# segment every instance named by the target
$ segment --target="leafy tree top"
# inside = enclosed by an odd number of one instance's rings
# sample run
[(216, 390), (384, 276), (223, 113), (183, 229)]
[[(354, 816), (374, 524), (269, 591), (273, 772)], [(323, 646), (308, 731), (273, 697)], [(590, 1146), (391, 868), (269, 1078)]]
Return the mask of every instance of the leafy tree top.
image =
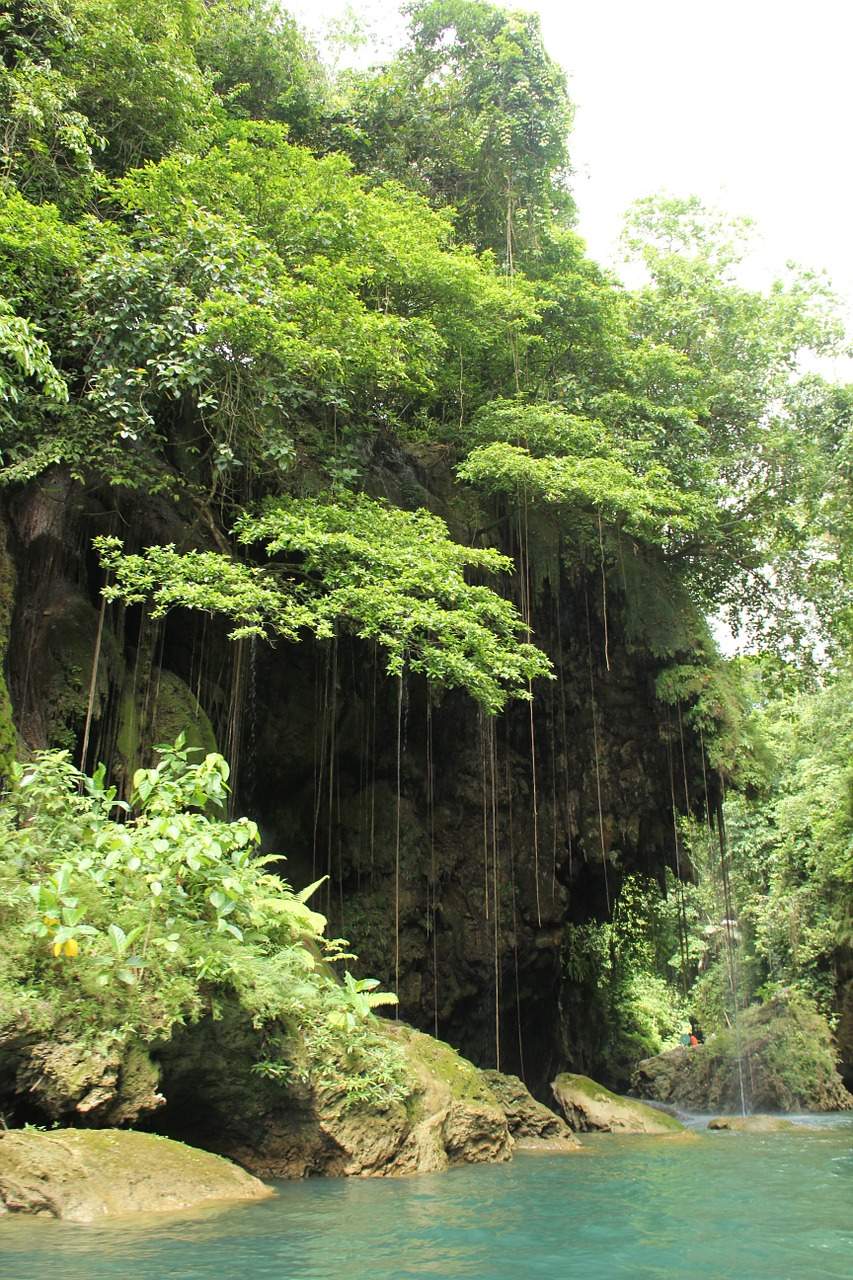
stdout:
[(507, 571), (512, 563), (494, 550), (463, 547), (449, 538), (444, 521), (426, 510), (409, 512), (359, 494), (335, 500), (306, 499), (271, 502), (260, 516), (244, 516), (234, 530), (241, 544), (263, 543), (270, 561), (261, 569), (212, 552), (178, 553), (173, 546), (151, 547), (140, 554), (125, 554), (118, 538), (101, 538), (95, 543), (114, 580), (105, 595), (134, 602), (152, 595), (158, 613), (177, 606), (217, 612), (235, 620), (234, 638), (272, 633), (294, 640), (307, 631), (329, 639), (340, 625), (385, 649), (389, 673), (400, 674), (407, 667), (449, 687), (462, 687), (491, 712), (499, 711), (508, 696), (527, 697), (529, 681), (551, 672), (546, 655), (521, 637), (527, 629), (512, 605), (487, 587), (466, 582), (465, 569)]

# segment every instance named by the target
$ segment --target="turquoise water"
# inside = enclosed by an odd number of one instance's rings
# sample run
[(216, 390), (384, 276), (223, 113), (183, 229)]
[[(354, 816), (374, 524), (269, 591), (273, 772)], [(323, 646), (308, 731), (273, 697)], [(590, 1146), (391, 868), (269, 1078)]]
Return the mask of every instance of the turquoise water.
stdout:
[(666, 1280), (688, 1274), (701, 1280), (850, 1280), (853, 1275), (853, 1122), (845, 1118), (811, 1125), (807, 1131), (757, 1135), (701, 1132), (696, 1138), (654, 1139), (590, 1135), (580, 1153), (564, 1157), (519, 1156), (508, 1165), (472, 1167), (401, 1180), (318, 1180), (280, 1184), (276, 1198), (251, 1205), (131, 1220), (105, 1227), (6, 1217), (0, 1221), (0, 1280), (114, 1280), (346, 1280), (537, 1280)]

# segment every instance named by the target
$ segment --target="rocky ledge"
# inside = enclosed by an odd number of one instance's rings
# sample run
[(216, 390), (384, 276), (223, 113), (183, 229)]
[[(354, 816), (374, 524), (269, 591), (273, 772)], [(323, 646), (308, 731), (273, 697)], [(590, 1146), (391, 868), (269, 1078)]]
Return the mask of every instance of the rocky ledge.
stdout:
[(117, 1214), (181, 1210), (204, 1202), (259, 1199), (271, 1195), (273, 1191), (256, 1178), (222, 1158), (161, 1137), (132, 1131), (63, 1129), (44, 1132), (28, 1129), (0, 1133), (0, 1212), (20, 1212), (86, 1223)]

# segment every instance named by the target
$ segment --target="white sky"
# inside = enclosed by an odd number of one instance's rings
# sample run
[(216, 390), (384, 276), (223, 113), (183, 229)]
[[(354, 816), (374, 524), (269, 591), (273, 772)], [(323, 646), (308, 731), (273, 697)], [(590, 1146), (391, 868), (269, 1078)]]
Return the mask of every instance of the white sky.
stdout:
[[(828, 271), (837, 289), (853, 304), (853, 147), (853, 0), (573, 0), (511, 0), (506, 6), (540, 12), (548, 52), (566, 69), (577, 112), (571, 145), (581, 229), (594, 259), (609, 262), (624, 211), (634, 198), (664, 189), (681, 196), (694, 193), (732, 213), (752, 216), (764, 238), (758, 250), (768, 269), (781, 269), (787, 259)], [(292, 11), (311, 28), (346, 9), (345, 0), (293, 0)], [(379, 29), (393, 30), (397, 4), (357, 0), (353, 6)]]

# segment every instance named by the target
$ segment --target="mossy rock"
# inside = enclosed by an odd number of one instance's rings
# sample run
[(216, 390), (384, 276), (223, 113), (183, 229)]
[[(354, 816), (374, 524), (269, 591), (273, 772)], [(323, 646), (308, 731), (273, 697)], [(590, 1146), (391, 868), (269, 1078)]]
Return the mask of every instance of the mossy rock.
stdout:
[(77, 1222), (90, 1222), (117, 1214), (181, 1210), (207, 1201), (260, 1199), (273, 1193), (271, 1189), (241, 1169), (218, 1156), (158, 1136), (130, 1131), (62, 1129), (47, 1133), (34, 1130), (10, 1131), (0, 1134), (0, 1210), (63, 1218)]
[(211, 723), (189, 686), (173, 672), (163, 669), (152, 675), (153, 688), (145, 712), (130, 680), (126, 682), (121, 698), (117, 746), (126, 778), (131, 778), (147, 757), (148, 748), (157, 743), (174, 743), (180, 733), (184, 734), (186, 747), (197, 752), (196, 759), (217, 751), (217, 743)]
[(146, 1045), (138, 1041), (115, 1042), (105, 1049), (97, 1049), (90, 1043), (67, 1036), (23, 1043), (19, 1052), (15, 1075), (15, 1094), (24, 1096), (49, 1120), (110, 1127), (136, 1123), (159, 1109), (164, 1100), (158, 1089), (158, 1069), (149, 1056)]
[(792, 1130), (798, 1127), (790, 1121), (780, 1116), (756, 1115), (748, 1116), (723, 1116), (712, 1119), (707, 1126), (709, 1130), (726, 1130), (749, 1133), (765, 1133)]
[(483, 1070), (481, 1075), (506, 1115), (508, 1126), (518, 1148), (521, 1143), (526, 1144), (525, 1149), (576, 1149), (579, 1144), (563, 1119), (552, 1110), (536, 1100), (518, 1077), (493, 1070)]
[(666, 1135), (685, 1132), (685, 1127), (673, 1117), (634, 1100), (619, 1097), (586, 1076), (563, 1073), (551, 1085), (556, 1100), (570, 1127), (579, 1132), (601, 1131), (619, 1133), (635, 1133), (651, 1135)]
[(407, 1097), (352, 1104), (345, 1087), (292, 1081), (283, 1086), (252, 1071), (252, 1065), (265, 1050), (246, 1013), (223, 1001), (218, 1016), (181, 1028), (159, 1050), (163, 1091), (170, 1101), (156, 1119), (158, 1127), (229, 1156), (262, 1177), (287, 1178), (310, 1176), (394, 1175), (441, 1170), (455, 1164), (508, 1159), (513, 1149), (505, 1115), (475, 1067), (446, 1045), (401, 1023), (379, 1019), (379, 1031), (404, 1053)]
[(834, 1051), (826, 1021), (800, 998), (778, 998), (746, 1010), (737, 1030), (723, 1030), (700, 1046), (675, 1049), (639, 1062), (632, 1081), (632, 1093), (693, 1111), (737, 1113), (743, 1105), (758, 1112), (818, 1112), (850, 1109), (853, 1101), (835, 1068)]
[(453, 1099), (460, 1102), (481, 1104), (501, 1110), (496, 1098), (480, 1071), (471, 1063), (462, 1057), (445, 1042), (401, 1024), (399, 1032), (409, 1050), (410, 1056), (414, 1055), (437, 1079), (447, 1086)]

